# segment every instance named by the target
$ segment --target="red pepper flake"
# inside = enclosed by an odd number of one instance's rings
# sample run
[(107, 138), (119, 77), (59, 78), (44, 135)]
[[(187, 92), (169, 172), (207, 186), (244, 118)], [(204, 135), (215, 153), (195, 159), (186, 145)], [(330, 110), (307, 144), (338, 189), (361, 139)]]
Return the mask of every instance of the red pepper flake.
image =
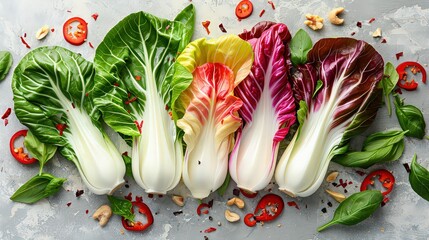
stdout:
[(154, 195), (150, 193), (149, 195), (148, 193), (148, 198), (153, 198), (154, 196)]
[(222, 23), (220, 23), (219, 26), (220, 30), (224, 33), (227, 33), (227, 31), (224, 27)]
[(4, 113), (1, 118), (1, 119), (5, 119), (8, 118), (11, 113), (11, 108), (8, 108)]
[(209, 25), (210, 25), (210, 21), (207, 20), (207, 21), (202, 22), (202, 26), (205, 28), (208, 35), (210, 34)]
[(362, 26), (362, 22), (358, 21), (356, 25), (357, 27), (361, 28)]
[(99, 13), (95, 13), (90, 16), (96, 21), (97, 20), (99, 15), (97, 14)]
[(77, 196), (75, 197), (80, 197), (84, 192), (84, 190), (77, 190), (75, 194)]
[(211, 228), (206, 228), (208, 229), (204, 230), (204, 233), (210, 233), (216, 231), (217, 229), (213, 227), (209, 227)]
[(357, 33), (355, 32), (353, 32), (352, 31), (351, 36), (353, 36)]
[(57, 125), (56, 123), (56, 128), (59, 132), (60, 136), (64, 135), (63, 134), (63, 132), (67, 127), (67, 125), (65, 124), (58, 123)]
[(198, 206), (196, 211), (199, 216), (201, 216), (203, 214), (208, 214), (209, 212), (208, 208), (212, 208), (211, 207), (209, 204), (205, 203), (202, 203)]
[(209, 201), (208, 204), (209, 208), (212, 208), (214, 201), (214, 199), (213, 199)]
[(135, 80), (140, 81), (141, 80), (141, 76), (137, 76), (139, 75), (135, 76)]
[(262, 17), (264, 15), (265, 11), (265, 9), (262, 9), (260, 13), (259, 12), (259, 17)]
[(136, 201), (137, 202), (143, 202), (143, 197), (141, 196), (137, 196), (135, 197)]
[(93, 44), (90, 42), (88, 42), (89, 46), (92, 48), (94, 48)]
[(403, 56), (403, 52), (400, 52), (396, 53), (396, 59), (399, 60), (401, 56), (402, 57)]
[(51, 28), (51, 32), (55, 32), (55, 29), (53, 28)]
[(124, 156), (128, 156), (128, 152), (126, 151), (121, 154)]
[(347, 180), (344, 181), (343, 179), (339, 179), (339, 184), (335, 187), (343, 186), (341, 187), (346, 188), (347, 186)]
[(75, 109), (75, 105), (76, 104), (72, 103), (72, 108)]
[(131, 201), (132, 201), (132, 194), (131, 191), (128, 195), (124, 196), (125, 199)]
[(275, 6), (273, 2), (272, 1), (268, 1), (268, 2), (271, 6), (273, 10), (275, 10)]
[(126, 106), (127, 105), (131, 104), (131, 103), (136, 101), (137, 99), (136, 95), (135, 97), (134, 97), (129, 100), (125, 101)]
[(387, 41), (384, 37), (381, 42), (382, 43), (387, 43)]
[(348, 184), (349, 185), (353, 184), (353, 182), (351, 181), (349, 181)]
[(161, 198), (164, 196), (162, 194), (158, 194), (158, 197)]
[(375, 18), (371, 18), (369, 21), (369, 23), (371, 23), (375, 21), (376, 19)]
[(27, 34), (25, 32), (23, 37), (26, 38), (27, 36)]
[(89, 212), (89, 210), (87, 208), (85, 212), (87, 215)]
[(367, 175), (366, 174), (366, 173), (362, 171), (358, 170), (357, 169), (356, 173), (361, 176)]
[(410, 167), (408, 163), (404, 163), (403, 165), (405, 169), (409, 174), (411, 170), (410, 171)]
[(382, 203), (381, 202), (381, 207), (382, 207), (387, 204), (387, 203), (390, 199), (388, 197), (384, 197)]
[(140, 133), (142, 133), (143, 120), (140, 121), (140, 124), (136, 119), (134, 122), (136, 125)]
[(69, 202), (66, 204), (69, 208), (72, 203), (70, 202)]
[(22, 43), (24, 44), (26, 48), (30, 49), (31, 48), (29, 44), (25, 41), (24, 37), (21, 36), (20, 38)]
[(68, 13), (71, 13), (71, 10), (67, 10)]
[(7, 126), (8, 124), (8, 119), (4, 119), (4, 126)]
[(233, 190), (233, 195), (239, 197), (240, 193), (240, 190), (236, 188), (234, 189)]
[(119, 84), (120, 83), (116, 82), (112, 84), (116, 87), (119, 87)]
[(299, 207), (295, 201), (291, 201), (287, 202), (288, 206), (293, 207), (294, 207), (299, 210)]

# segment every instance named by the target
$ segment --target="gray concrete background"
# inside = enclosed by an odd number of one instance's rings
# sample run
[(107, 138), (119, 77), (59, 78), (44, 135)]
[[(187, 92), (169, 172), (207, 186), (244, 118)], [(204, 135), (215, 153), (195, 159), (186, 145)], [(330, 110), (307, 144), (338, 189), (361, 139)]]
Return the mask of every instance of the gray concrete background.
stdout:
[[(316, 228), (330, 219), (337, 205), (323, 190), (329, 187), (325, 182), (315, 194), (307, 198), (293, 199), (281, 194), (285, 202), (294, 200), (299, 204), (300, 210), (286, 206), (281, 217), (275, 221), (250, 229), (241, 222), (230, 224), (223, 217), (226, 199), (232, 196), (233, 183), (224, 197), (213, 194), (206, 200), (214, 199), (214, 206), (208, 215), (198, 216), (195, 211), (199, 202), (188, 198), (185, 207), (180, 208), (172, 203), (169, 196), (149, 198), (133, 181), (129, 182), (130, 188), (123, 188), (114, 195), (121, 196), (131, 192), (135, 195), (142, 195), (154, 213), (155, 223), (149, 230), (143, 233), (121, 232), (120, 217), (114, 216), (105, 228), (101, 229), (91, 216), (98, 206), (108, 201), (106, 197), (92, 194), (85, 188), (74, 166), (58, 155), (46, 166), (46, 171), (68, 179), (63, 190), (57, 195), (30, 206), (11, 202), (9, 198), (17, 188), (39, 171), (37, 166), (24, 166), (17, 163), (9, 153), (8, 143), (11, 135), (23, 127), (13, 114), (9, 117), (9, 126), (0, 125), (0, 239), (194, 239), (203, 239), (205, 235), (212, 239), (429, 239), (429, 204), (411, 190), (408, 180), (408, 175), (401, 163), (410, 162), (413, 153), (417, 153), (420, 161), (424, 166), (429, 167), (428, 140), (406, 139), (406, 148), (403, 157), (396, 162), (374, 167), (370, 169), (385, 168), (392, 171), (396, 178), (395, 190), (390, 194), (390, 202), (361, 224), (351, 227), (337, 226), (320, 233), (316, 233)], [(353, 0), (348, 1), (320, 0), (274, 0), (276, 11), (264, 0), (254, 0), (254, 14), (249, 18), (238, 23), (234, 14), (235, 4), (239, 1), (213, 0), (200, 1), (194, 0), (197, 14), (194, 38), (207, 36), (201, 21), (210, 20), (211, 37), (223, 35), (217, 26), (222, 23), (229, 33), (236, 34), (262, 20), (271, 20), (286, 23), (293, 35), (300, 27), (306, 29), (314, 41), (324, 37), (350, 36), (352, 32), (357, 33), (352, 37), (370, 42), (383, 56), (386, 62), (391, 61), (394, 65), (407, 60), (418, 61), (423, 64), (428, 64), (429, 38), (429, 1)], [(62, 23), (70, 17), (80, 16), (89, 23), (89, 41), (96, 47), (108, 30), (124, 17), (133, 12), (143, 10), (171, 20), (190, 1), (180, 0), (139, 1), (135, 0), (111, 1), (77, 0), (73, 1), (59, 0), (34, 1), (30, 0), (0, 1), (0, 50), (12, 51), (14, 58), (13, 68), (28, 51), (18, 38), (27, 33), (26, 39), (32, 48), (47, 45), (59, 45), (81, 53), (89, 60), (93, 59), (95, 51), (87, 44), (77, 47), (68, 44), (62, 37)], [(342, 16), (346, 23), (339, 27), (326, 22), (323, 31), (313, 32), (303, 25), (305, 13), (317, 14), (327, 19), (328, 10), (340, 6), (345, 7), (346, 11)], [(423, 109), (424, 117), (429, 120), (427, 98), (428, 86), (420, 84), (418, 91), (403, 94), (407, 102)], [(385, 107), (380, 110), (376, 121), (370, 129), (356, 139), (361, 140), (370, 133), (399, 126), (394, 115), (389, 118)], [(352, 169), (346, 169), (331, 163), (330, 170), (340, 171), (340, 178), (354, 182), (347, 187), (348, 193), (357, 192), (362, 178)], [(13, 106), (11, 84), (12, 73), (0, 84), (0, 113)], [(56, 29), (42, 41), (37, 41), (34, 36), (37, 30), (45, 23)], [(242, 217), (253, 210), (259, 198), (246, 201), (247, 207), (242, 211), (237, 211)], [(387, 43), (381, 43), (370, 35), (377, 27), (381, 28)], [(122, 151), (128, 148), (113, 132), (112, 137)], [(199, 233), (209, 227), (216, 227), (218, 231), (211, 233)], [(77, 189), (84, 189), (85, 193), (79, 198), (74, 197)], [(404, 55), (398, 62), (395, 54), (402, 51)], [(90, 15), (96, 12), (100, 15), (95, 22)], [(173, 211), (183, 210), (183, 214), (174, 217)], [(266, 13), (261, 17), (257, 16), (263, 8)], [(357, 20), (362, 22), (362, 29), (356, 26)], [(174, 192), (183, 192), (183, 187), (178, 187)], [(374, 17), (375, 21), (369, 25), (368, 20)], [(322, 207), (328, 209), (325, 214), (321, 212)], [(219, 220), (223, 226), (216, 226)], [(330, 201), (333, 207), (326, 205)], [(209, 214), (214, 221), (209, 221)], [(269, 186), (272, 190), (277, 186)]]

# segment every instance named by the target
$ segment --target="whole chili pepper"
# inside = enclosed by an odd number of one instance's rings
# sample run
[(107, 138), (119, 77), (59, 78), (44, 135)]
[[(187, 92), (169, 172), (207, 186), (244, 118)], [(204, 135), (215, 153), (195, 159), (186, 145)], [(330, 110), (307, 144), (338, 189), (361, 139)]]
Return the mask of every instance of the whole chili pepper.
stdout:
[(393, 175), (388, 171), (384, 169), (380, 169), (382, 170), (377, 170), (370, 173), (366, 176), (361, 185), (360, 190), (360, 191), (364, 191), (367, 190), (369, 185), (374, 186), (375, 183), (373, 177), (377, 177), (380, 182), (381, 182), (383, 187), (387, 189), (381, 193), (385, 196), (390, 193), (393, 189), (394, 183), (395, 183), (395, 179)]
[(426, 72), (423, 66), (416, 62), (408, 61), (402, 63), (397, 66), (396, 70), (399, 75), (399, 80), (397, 85), (401, 88), (410, 91), (417, 89), (418, 85), (418, 83), (413, 79), (410, 81), (407, 80), (407, 70), (409, 67), (411, 71), (415, 76), (415, 74), (420, 73), (422, 74), (422, 82), (426, 84)]
[[(154, 220), (152, 213), (148, 206), (144, 203), (140, 201), (136, 201), (132, 202), (133, 207), (138, 207), (138, 212), (146, 216), (147, 222), (145, 223), (138, 221), (131, 222), (122, 217), (122, 224), (125, 229), (129, 231), (143, 231), (145, 230), (153, 224)], [(134, 213), (134, 209), (132, 207), (130, 212)]]
[(10, 140), (10, 151), (13, 157), (18, 161), (23, 164), (27, 164), (25, 165), (31, 164), (37, 162), (37, 159), (33, 158), (30, 158), (27, 153), (24, 152), (24, 148), (23, 147), (15, 148), (15, 141), (20, 137), (25, 137), (27, 134), (28, 130), (20, 130), (13, 135)]

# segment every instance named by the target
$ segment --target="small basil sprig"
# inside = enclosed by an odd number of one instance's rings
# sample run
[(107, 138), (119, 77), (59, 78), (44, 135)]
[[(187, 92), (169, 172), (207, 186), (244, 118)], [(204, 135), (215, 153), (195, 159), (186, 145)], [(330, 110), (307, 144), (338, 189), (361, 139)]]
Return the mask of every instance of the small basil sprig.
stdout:
[(392, 109), (391, 108), (391, 102), (390, 95), (393, 90), (397, 84), (397, 83), (399, 79), (399, 75), (396, 70), (394, 66), (391, 62), (387, 62), (385, 67), (384, 74), (382, 81), (380, 83), (382, 87), (383, 91), (383, 95), (385, 96), (388, 112), (388, 115), (391, 116)]
[(311, 50), (312, 46), (312, 41), (310, 37), (307, 32), (300, 28), (292, 39), (289, 46), (290, 46), (291, 54), (291, 60), (294, 65), (304, 64), (307, 60), (307, 55), (310, 50)]
[(36, 158), (39, 162), (40, 167), (39, 174), (41, 174), (44, 166), (54, 155), (56, 153), (57, 147), (53, 145), (47, 144), (44, 143), (38, 140), (31, 132), (32, 131), (28, 131), (26, 136), (24, 139), (24, 144), (30, 155)]
[(12, 201), (30, 204), (34, 203), (40, 200), (49, 196), (53, 195), (58, 192), (63, 184), (67, 180), (63, 178), (58, 178), (52, 175), (45, 173), (43, 173), (35, 176), (28, 181), (17, 190), (10, 198)]
[(1, 82), (5, 78), (9, 71), (13, 61), (11, 53), (7, 51), (0, 51), (0, 80)]
[(129, 200), (123, 199), (118, 198), (110, 195), (107, 195), (108, 199), (111, 205), (112, 212), (117, 215), (124, 217), (125, 219), (130, 221), (134, 221), (135, 216), (131, 211), (132, 207), (133, 207), (131, 202)]
[(410, 105), (404, 105), (404, 101), (396, 94), (394, 103), (395, 105), (397, 118), (400, 125), (403, 130), (408, 130), (407, 136), (413, 137), (421, 139), (425, 136), (425, 130), (426, 124), (422, 112), (417, 107)]
[(372, 215), (380, 206), (383, 200), (383, 196), (381, 192), (377, 190), (367, 190), (361, 192), (355, 193), (350, 196), (340, 203), (334, 214), (333, 219), (329, 222), (318, 228), (317, 231), (322, 231), (331, 226), (337, 224), (350, 225), (354, 225), (366, 219)]
[(389, 131), (379, 132), (372, 134), (365, 139), (363, 146), (362, 151), (349, 151), (345, 154), (336, 156), (333, 161), (344, 166), (349, 167), (354, 167), (367, 168), (375, 164), (390, 161), (394, 161), (398, 159), (402, 156), (405, 147), (404, 140), (404, 135), (408, 132), (406, 131), (391, 130)]
[(419, 164), (417, 163), (416, 158), (417, 158), (415, 153), (411, 163), (411, 169), (409, 177), (410, 184), (413, 190), (419, 195), (426, 200), (429, 201), (429, 171)]

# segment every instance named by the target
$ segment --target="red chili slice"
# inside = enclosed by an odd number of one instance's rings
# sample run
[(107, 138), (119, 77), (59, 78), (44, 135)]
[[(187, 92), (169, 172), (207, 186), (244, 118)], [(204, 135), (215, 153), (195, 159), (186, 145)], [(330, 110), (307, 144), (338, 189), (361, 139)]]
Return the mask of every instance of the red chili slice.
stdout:
[(284, 203), (283, 199), (279, 196), (274, 194), (268, 194), (263, 197), (262, 198), (257, 205), (253, 214), (251, 213), (250, 213), (246, 215), (245, 214), (244, 221), (247, 226), (251, 227), (255, 226), (257, 222), (261, 221), (266, 222), (271, 221), (277, 218), (282, 212), (284, 208)]
[[(154, 220), (152, 213), (150, 209), (145, 203), (139, 201), (136, 201), (132, 202), (133, 207), (138, 207), (138, 212), (146, 217), (147, 220), (145, 224), (139, 221), (135, 221), (133, 222), (126, 220), (122, 216), (122, 224), (125, 229), (129, 231), (143, 231), (145, 230), (153, 224)], [(134, 209), (132, 207), (130, 212), (134, 213)]]
[(412, 91), (418, 88), (418, 83), (413, 79), (410, 81), (407, 80), (407, 70), (409, 67), (411, 71), (415, 76), (418, 72), (419, 73), (423, 74), (421, 78), (423, 83), (426, 83), (426, 79), (427, 75), (425, 70), (423, 66), (416, 62), (408, 61), (406, 61), (397, 66), (396, 70), (399, 75), (399, 80), (397, 84), (398, 86), (399, 87), (405, 90)]
[(257, 222), (254, 217), (254, 214), (251, 213), (247, 213), (249, 214), (245, 215), (244, 219), (244, 223), (248, 226), (250, 227), (254, 227), (257, 223)]
[(364, 191), (367, 190), (369, 185), (374, 186), (375, 183), (373, 178), (377, 176), (378, 180), (382, 183), (382, 185), (386, 190), (382, 192), (383, 196), (385, 196), (390, 193), (393, 189), (394, 183), (395, 183), (395, 179), (393, 175), (388, 171), (384, 169), (380, 169), (382, 170), (377, 170), (370, 173), (366, 176), (361, 185), (360, 190), (360, 191)]
[(10, 140), (10, 151), (13, 157), (19, 162), (26, 165), (35, 163), (36, 161), (37, 163), (37, 159), (33, 158), (30, 158), (27, 153), (24, 152), (24, 148), (23, 147), (15, 148), (15, 141), (20, 137), (25, 137), (27, 134), (28, 130), (20, 130), (13, 135)]
[[(197, 208), (197, 213), (199, 216), (203, 214), (208, 214), (209, 212), (210, 205), (206, 203), (201, 203)], [(208, 209), (205, 209), (206, 208)], [(206, 210), (203, 210), (204, 209)]]
[[(86, 41), (88, 32), (88, 27), (86, 21), (79, 17), (74, 17), (69, 19), (64, 23), (63, 28), (63, 34), (66, 41), (74, 45), (80, 45), (84, 43)], [(72, 24), (74, 23), (76, 22), (78, 23), (76, 32), (71, 32), (72, 28), (73, 28)]]
[(237, 5), (235, 11), (236, 16), (240, 19), (244, 19), (248, 17), (252, 14), (253, 10), (253, 4), (248, 0), (241, 0)]

